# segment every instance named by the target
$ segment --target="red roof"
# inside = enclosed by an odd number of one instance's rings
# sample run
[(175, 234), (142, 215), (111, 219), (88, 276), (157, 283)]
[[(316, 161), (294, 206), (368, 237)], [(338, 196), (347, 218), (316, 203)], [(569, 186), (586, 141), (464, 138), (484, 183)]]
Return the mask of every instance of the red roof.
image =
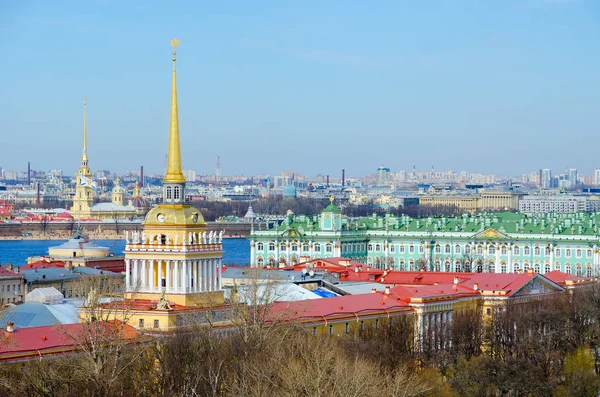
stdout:
[(445, 283), (446, 284), (432, 285), (402, 286), (398, 286), (391, 288), (391, 293), (401, 299), (408, 301), (413, 298), (422, 299), (428, 298), (432, 299), (435, 298), (441, 300), (452, 300), (467, 296), (475, 296), (480, 295), (472, 289), (459, 284)]
[(65, 266), (65, 262), (52, 259), (49, 258), (48, 260), (40, 260), (24, 265), (19, 268), (22, 270), (26, 270), (46, 268), (64, 268)]
[(12, 271), (7, 269), (3, 266), (0, 266), (0, 277), (18, 277), (22, 278), (23, 276), (23, 275)]
[[(89, 327), (85, 324), (67, 324), (61, 325), (26, 328), (20, 328), (11, 333), (4, 330), (0, 331), (0, 361), (16, 361), (40, 357), (50, 354), (62, 354), (79, 351), (80, 341), (94, 327)], [(123, 327), (121, 336), (127, 340), (137, 339), (138, 335), (134, 327), (116, 321), (114, 322), (97, 323), (102, 325), (95, 331), (100, 332), (119, 332), (119, 327)]]
[(544, 274), (545, 277), (558, 284), (562, 286), (569, 284), (589, 283), (594, 282), (594, 279), (587, 277), (577, 276), (570, 274), (565, 273), (555, 270)]
[(270, 317), (275, 318), (282, 315), (289, 315), (289, 317), (303, 319), (318, 318), (322, 319), (330, 316), (339, 315), (344, 315), (355, 316), (371, 312), (384, 311), (403, 309), (412, 310), (407, 303), (393, 296), (380, 293), (369, 293), (371, 294), (348, 295), (323, 299), (297, 301), (293, 302), (278, 302), (274, 303), (271, 310)]

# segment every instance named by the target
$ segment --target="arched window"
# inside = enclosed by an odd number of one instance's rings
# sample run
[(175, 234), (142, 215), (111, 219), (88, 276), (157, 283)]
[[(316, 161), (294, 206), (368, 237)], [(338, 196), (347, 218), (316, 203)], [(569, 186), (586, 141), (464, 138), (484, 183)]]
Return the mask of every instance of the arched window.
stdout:
[[(450, 272), (451, 270), (451, 265), (449, 261), (446, 261), (445, 264), (445, 272)], [(449, 246), (448, 247), (449, 249)]]
[(507, 255), (507, 248), (506, 246), (502, 246), (501, 249), (501, 255)]
[(586, 276), (588, 277), (592, 277), (592, 266), (589, 264), (587, 264), (586, 269)]
[(506, 273), (507, 271), (507, 266), (505, 262), (502, 262), (501, 265), (501, 273)]
[(460, 260), (457, 259), (455, 262), (455, 271), (457, 272), (461, 272), (461, 265)]
[(395, 253), (395, 245), (391, 244), (390, 247), (390, 251), (391, 253)]
[(540, 252), (540, 247), (535, 247), (534, 250), (534, 255), (536, 256), (540, 256), (541, 250)]
[(410, 245), (409, 248), (409, 253), (412, 254), (414, 253), (415, 249), (413, 245)]
[(491, 255), (495, 254), (495, 247), (492, 245), (490, 245), (488, 251), (489, 254)]
[(440, 262), (438, 261), (436, 261), (434, 265), (434, 269), (436, 272), (440, 272)]
[(326, 244), (326, 252), (332, 252), (332, 245), (330, 244)]
[(551, 251), (550, 247), (546, 247), (545, 250), (545, 256), (550, 256)]
[(399, 270), (404, 271), (405, 269), (405, 262), (403, 258), (402, 257), (399, 261)]
[(269, 251), (274, 251), (275, 249), (275, 244), (273, 243), (269, 243), (268, 247)]
[(569, 264), (568, 263), (565, 267), (565, 273), (567, 274), (571, 274), (571, 265)]
[(544, 269), (544, 273), (549, 273), (550, 271), (550, 266), (549, 264), (545, 264)]
[(376, 252), (380, 252), (381, 250), (380, 244), (376, 244), (375, 246), (375, 250)]
[(263, 251), (264, 247), (262, 242), (259, 242), (257, 245), (257, 250), (259, 251)]
[(514, 255), (520, 255), (520, 248), (519, 246), (515, 246), (514, 245), (513, 250)]
[(374, 245), (370, 244), (368, 246), (368, 251), (371, 252), (373, 251), (373, 246)]
[(321, 244), (315, 243), (314, 247), (314, 251), (316, 252), (320, 252), (321, 250), (321, 246), (319, 245)]
[(166, 197), (167, 195), (166, 199), (168, 200), (171, 200), (172, 198), (172, 187), (170, 186), (169, 185), (166, 189)]
[(445, 245), (445, 252), (446, 254), (450, 254), (451, 252), (451, 248), (449, 244)]
[(569, 248), (568, 247), (565, 251), (565, 256), (568, 258), (572, 257), (571, 256), (571, 249)]
[(308, 252), (309, 250), (309, 245), (307, 244), (303, 244), (302, 247), (302, 251), (304, 252)]
[(577, 264), (576, 267), (576, 275), (578, 276), (582, 276), (582, 268), (581, 264)]
[(284, 251), (286, 250), (286, 246), (285, 243), (281, 243), (283, 244), (280, 244), (280, 251)]
[(592, 256), (592, 251), (593, 250), (589, 249), (587, 251), (587, 258), (591, 258)]
[(520, 266), (519, 262), (515, 262), (513, 265), (513, 268), (514, 272), (518, 272), (520, 270)]
[(298, 247), (297, 244), (292, 244), (291, 247), (291, 251), (296, 252), (298, 251)]
[(477, 255), (482, 255), (483, 253), (483, 249), (481, 245), (478, 245), (476, 251)]
[(577, 258), (581, 258), (582, 256), (582, 251), (581, 249), (577, 249), (576, 252), (576, 256)]
[(560, 257), (561, 250), (559, 249), (561, 248), (556, 248), (555, 251), (555, 255), (556, 257)]
[(524, 249), (524, 255), (526, 256), (530, 255), (530, 248), (529, 246), (525, 246)]
[(173, 189), (173, 197), (175, 200), (179, 200), (180, 198), (180, 188), (179, 186), (175, 186)]
[(536, 263), (534, 266), (534, 272), (536, 273), (540, 273), (540, 265)]
[(436, 244), (435, 249), (435, 253), (441, 253), (441, 246), (438, 244)]
[(259, 267), (263, 267), (264, 263), (264, 261), (262, 257), (259, 257), (257, 260), (257, 266)]
[(454, 253), (456, 254), (460, 254), (461, 250), (460, 249), (460, 245), (456, 244), (458, 245), (455, 245), (455, 248)]
[(415, 266), (415, 264), (414, 259), (410, 258), (412, 259), (409, 259), (409, 269), (407, 270), (414, 270)]
[(471, 253), (471, 249), (470, 245), (466, 245), (465, 248), (465, 255), (470, 255)]

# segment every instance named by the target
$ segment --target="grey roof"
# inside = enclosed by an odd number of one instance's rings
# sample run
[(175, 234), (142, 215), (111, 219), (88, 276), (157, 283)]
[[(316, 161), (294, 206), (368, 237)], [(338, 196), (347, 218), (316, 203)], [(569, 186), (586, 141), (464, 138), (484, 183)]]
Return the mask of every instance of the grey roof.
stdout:
[(37, 327), (64, 324), (71, 324), (79, 322), (78, 308), (70, 304), (62, 303), (47, 305), (37, 302), (27, 302), (19, 305), (11, 306), (0, 314), (0, 327), (5, 328), (7, 322), (15, 322), (15, 328)]
[(256, 279), (265, 281), (269, 280), (274, 281), (291, 281), (302, 276), (302, 273), (298, 271), (283, 270), (279, 271), (273, 270), (263, 270), (257, 271), (257, 269), (229, 267), (223, 272), (222, 277), (224, 278), (244, 280), (257, 278)]
[(78, 279), (85, 275), (89, 276), (124, 277), (121, 274), (104, 270), (92, 268), (84, 266), (77, 266), (79, 267), (74, 267), (70, 270), (63, 268), (52, 268), (36, 269), (22, 270), (21, 273), (25, 278), (25, 282), (47, 282)]
[(86, 249), (104, 249), (109, 250), (108, 247), (99, 246), (83, 237), (74, 237), (65, 242), (59, 246), (51, 247), (53, 249), (76, 250), (81, 249), (85, 250)]
[(129, 205), (120, 205), (112, 203), (98, 203), (91, 207), (91, 212), (131, 212), (136, 210), (135, 206)]
[(348, 294), (353, 295), (360, 294), (364, 294), (372, 292), (373, 287), (378, 291), (384, 291), (385, 287), (384, 285), (378, 283), (364, 282), (341, 282), (334, 287)]

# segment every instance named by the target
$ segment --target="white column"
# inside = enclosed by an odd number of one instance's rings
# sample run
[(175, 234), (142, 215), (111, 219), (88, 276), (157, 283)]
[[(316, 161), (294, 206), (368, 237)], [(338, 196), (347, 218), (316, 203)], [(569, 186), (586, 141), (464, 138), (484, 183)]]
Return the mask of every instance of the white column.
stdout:
[(133, 289), (131, 290), (137, 289), (138, 285), (139, 275), (139, 267), (138, 265), (139, 259), (135, 259), (134, 261), (133, 259), (133, 270), (132, 285)]
[(126, 259), (125, 261), (126, 269), (126, 278), (125, 282), (126, 286), (126, 291), (129, 291), (131, 288), (131, 279), (130, 275), (131, 269), (131, 261), (130, 259)]
[(173, 284), (174, 290), (175, 292), (179, 292), (179, 287), (180, 283), (179, 276), (179, 270), (178, 261), (172, 261), (173, 269), (174, 269)]
[(170, 270), (172, 262), (171, 260), (167, 260), (166, 263), (166, 292), (171, 292), (172, 287), (171, 280), (171, 270)]
[(146, 287), (147, 281), (147, 269), (146, 260), (142, 260), (141, 265), (141, 273), (140, 290), (142, 290)]
[(148, 271), (148, 289), (149, 291), (153, 291), (154, 287), (154, 262), (153, 260), (149, 260), (147, 261)]
[(202, 288), (203, 292), (207, 292), (208, 290), (208, 286), (207, 267), (207, 259), (202, 259), (201, 265), (202, 271)]
[(215, 260), (213, 259), (211, 260), (210, 261), (210, 275), (211, 291), (215, 291), (216, 278), (215, 275), (216, 271), (216, 267)]
[(182, 266), (182, 283), (183, 293), (187, 293), (187, 286), (188, 276), (187, 261), (183, 260), (182, 262), (181, 260)]
[(217, 290), (222, 290), (222, 263), (221, 259), (218, 259), (217, 262), (218, 267), (217, 270)]
[(198, 277), (197, 260), (193, 260), (192, 262), (192, 266), (193, 270), (192, 269), (194, 282), (193, 288), (193, 291), (196, 292), (198, 291)]

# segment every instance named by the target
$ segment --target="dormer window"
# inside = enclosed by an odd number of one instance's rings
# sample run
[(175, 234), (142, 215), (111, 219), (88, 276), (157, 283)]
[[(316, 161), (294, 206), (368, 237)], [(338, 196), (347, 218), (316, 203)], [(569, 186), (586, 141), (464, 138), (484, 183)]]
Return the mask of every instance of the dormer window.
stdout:
[(180, 190), (179, 186), (177, 186), (173, 188), (174, 190), (173, 198), (176, 200), (179, 200), (180, 198)]
[(170, 186), (169, 185), (166, 189), (166, 198), (167, 200), (171, 200), (172, 198), (172, 187)]

